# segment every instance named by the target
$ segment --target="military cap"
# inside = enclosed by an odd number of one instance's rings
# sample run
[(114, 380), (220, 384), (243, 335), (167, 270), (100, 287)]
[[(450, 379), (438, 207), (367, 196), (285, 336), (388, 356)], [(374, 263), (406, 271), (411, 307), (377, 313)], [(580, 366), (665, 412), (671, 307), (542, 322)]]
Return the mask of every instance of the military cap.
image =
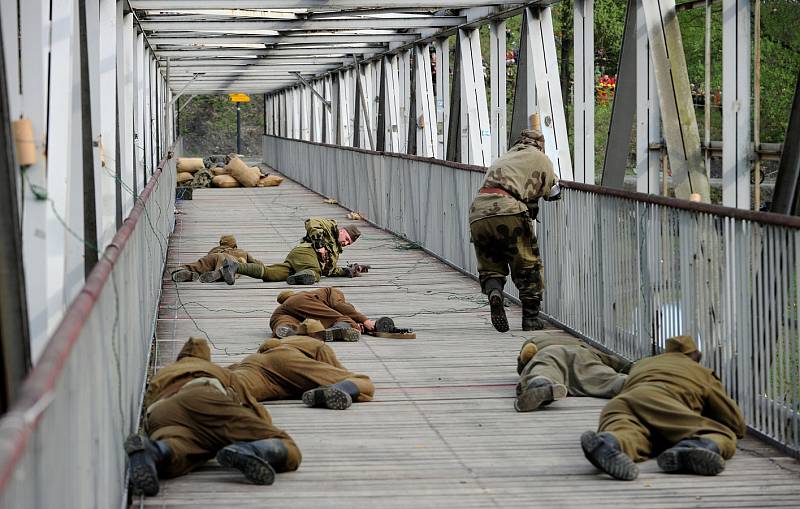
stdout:
[(351, 239), (351, 242), (355, 242), (361, 235), (360, 229), (355, 225), (351, 224), (343, 227), (344, 230), (347, 231)]
[(271, 349), (281, 345), (281, 340), (276, 338), (270, 338), (263, 342), (258, 349), (258, 353), (263, 353)]
[(291, 290), (285, 290), (281, 292), (280, 292), (277, 297), (277, 302), (281, 304), (285, 302), (287, 299), (295, 294), (295, 292)]
[(688, 354), (697, 351), (697, 346), (694, 339), (690, 336), (682, 335), (683, 336), (678, 336), (667, 339), (665, 352), (678, 352), (684, 354)]
[(227, 235), (223, 235), (220, 237), (219, 244), (220, 246), (224, 246), (234, 248), (238, 247), (237, 246), (237, 242), (234, 236), (229, 234)]
[(210, 349), (206, 340), (202, 338), (190, 337), (185, 343), (177, 357), (177, 360), (187, 357), (193, 357), (205, 360), (210, 362)]
[(325, 329), (321, 322), (315, 319), (306, 319), (302, 322), (301, 322), (298, 328), (298, 334), (311, 334), (324, 331)]

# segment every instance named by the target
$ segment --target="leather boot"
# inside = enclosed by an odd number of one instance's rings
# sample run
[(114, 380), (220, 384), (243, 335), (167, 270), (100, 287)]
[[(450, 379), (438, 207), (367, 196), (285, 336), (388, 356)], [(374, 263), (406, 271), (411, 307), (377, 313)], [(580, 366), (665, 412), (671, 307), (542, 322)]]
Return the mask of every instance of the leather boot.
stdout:
[(185, 282), (194, 281), (198, 280), (199, 276), (198, 274), (194, 272), (187, 269), (179, 269), (171, 273), (172, 280), (176, 282)]
[(598, 469), (619, 480), (634, 480), (639, 474), (638, 468), (632, 459), (622, 451), (619, 442), (613, 434), (606, 432), (597, 433), (592, 431), (585, 431), (581, 437), (581, 444), (585, 457)]
[(323, 331), (324, 335), (324, 341), (328, 342), (335, 341), (356, 342), (360, 340), (360, 332), (356, 329), (352, 328), (351, 325), (345, 322), (338, 322), (331, 327)]
[(568, 392), (566, 386), (556, 383), (544, 377), (538, 377), (530, 381), (526, 387), (522, 389), (515, 402), (515, 409), (519, 412), (527, 412), (535, 410), (541, 406), (544, 406), (554, 401), (566, 398)]
[(281, 439), (272, 438), (249, 442), (238, 442), (227, 446), (218, 451), (216, 459), (220, 465), (236, 469), (242, 472), (248, 480), (255, 484), (262, 485), (270, 485), (274, 483), (275, 475), (275, 468), (280, 469), (285, 466), (288, 456), (288, 450)]
[(296, 335), (296, 330), (289, 325), (279, 325), (275, 331), (276, 336), (281, 339), (290, 336)]
[(236, 275), (239, 268), (239, 263), (229, 258), (226, 258), (220, 270), (222, 277), (228, 285), (233, 285), (235, 282)]
[(352, 381), (346, 380), (327, 386), (322, 386), (305, 392), (302, 396), (303, 403), (310, 407), (324, 407), (329, 409), (344, 410), (350, 407), (352, 403), (361, 394), (357, 386)]
[(544, 321), (539, 317), (540, 305), (540, 301), (535, 299), (529, 300), (522, 300), (523, 307), (522, 320), (522, 331), (532, 331), (544, 329)]
[(147, 436), (132, 434), (126, 439), (124, 447), (129, 459), (129, 467), (130, 471), (129, 482), (130, 488), (133, 495), (155, 496), (159, 490), (158, 470), (160, 466), (169, 461), (172, 453), (167, 444), (162, 441), (151, 441)]
[(302, 270), (298, 272), (287, 277), (286, 284), (293, 285), (312, 285), (316, 283), (316, 278), (314, 273), (310, 270)]
[(483, 283), (483, 291), (487, 294), (490, 307), (492, 325), (499, 332), (507, 332), (509, 328), (504, 305), (503, 286), (503, 281), (495, 278), (488, 278)]
[(682, 440), (659, 455), (657, 459), (657, 464), (665, 472), (682, 472), (710, 476), (717, 475), (724, 470), (725, 462), (716, 443), (709, 439), (696, 437)]

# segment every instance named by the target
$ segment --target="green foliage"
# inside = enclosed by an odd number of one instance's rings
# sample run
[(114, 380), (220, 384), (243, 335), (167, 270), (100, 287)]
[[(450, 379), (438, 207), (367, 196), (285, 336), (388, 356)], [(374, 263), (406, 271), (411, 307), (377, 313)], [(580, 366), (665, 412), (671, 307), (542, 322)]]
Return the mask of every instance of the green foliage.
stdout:
[[(180, 128), (184, 141), (185, 154), (201, 157), (205, 157), (211, 154), (224, 154), (236, 152), (236, 103), (232, 103), (226, 94), (216, 96), (196, 96), (180, 113)], [(250, 95), (251, 102), (241, 103), (241, 136), (243, 154), (249, 156), (260, 156), (262, 151), (263, 117), (263, 95)], [(181, 98), (181, 105), (187, 99)]]

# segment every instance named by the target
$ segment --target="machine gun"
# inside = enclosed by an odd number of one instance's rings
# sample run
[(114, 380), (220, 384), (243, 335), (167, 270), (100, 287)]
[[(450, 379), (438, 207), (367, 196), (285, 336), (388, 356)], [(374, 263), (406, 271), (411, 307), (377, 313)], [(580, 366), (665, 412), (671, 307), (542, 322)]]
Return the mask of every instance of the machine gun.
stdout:
[(376, 322), (374, 330), (367, 333), (370, 335), (381, 338), (402, 339), (416, 339), (416, 334), (413, 328), (400, 328), (396, 327), (394, 321), (389, 317), (380, 317)]

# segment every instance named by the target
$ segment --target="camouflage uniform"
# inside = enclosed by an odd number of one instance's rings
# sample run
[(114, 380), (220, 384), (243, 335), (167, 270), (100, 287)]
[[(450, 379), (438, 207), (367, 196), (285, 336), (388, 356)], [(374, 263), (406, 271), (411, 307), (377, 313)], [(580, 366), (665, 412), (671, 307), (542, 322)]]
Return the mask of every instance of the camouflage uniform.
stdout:
[(537, 315), (544, 287), (542, 263), (531, 219), (537, 215), (539, 198), (548, 194), (557, 180), (550, 160), (543, 152), (542, 137), (538, 131), (523, 131), (523, 136), (508, 152), (494, 162), (487, 172), (482, 186), (472, 203), (469, 213), (471, 239), (475, 250), (482, 289), (488, 295), (492, 289), (502, 290), (510, 270), (512, 280), (517, 287), (524, 309), (535, 309)]
[(167, 464), (159, 466), (159, 473), (164, 477), (172, 477), (184, 474), (214, 457), (218, 450), (232, 443), (276, 438), (280, 440), (289, 452), (284, 464), (271, 465), (277, 472), (297, 470), (301, 460), (301, 454), (295, 443), (287, 433), (273, 426), (269, 415), (240, 381), (227, 370), (210, 362), (210, 350), (204, 339), (191, 338), (186, 342), (176, 362), (162, 368), (150, 381), (144, 402), (146, 410), (145, 429), (152, 441), (165, 441), (171, 452)]

